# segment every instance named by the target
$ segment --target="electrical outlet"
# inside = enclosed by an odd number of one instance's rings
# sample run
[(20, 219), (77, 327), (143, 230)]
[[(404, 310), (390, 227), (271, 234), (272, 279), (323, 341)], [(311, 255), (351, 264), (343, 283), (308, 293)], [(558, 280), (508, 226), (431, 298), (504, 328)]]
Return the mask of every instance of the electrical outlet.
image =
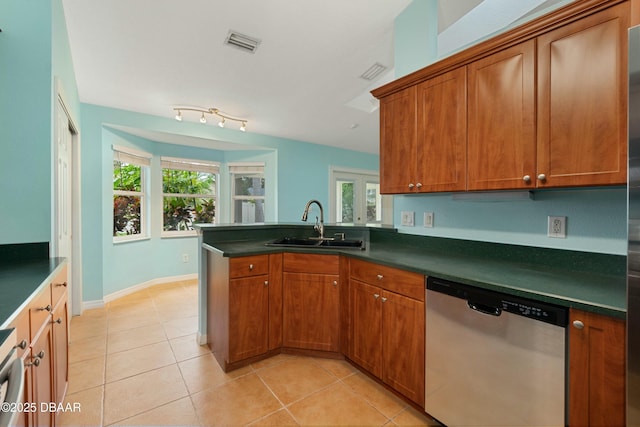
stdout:
[(548, 216), (548, 237), (557, 238), (566, 238), (566, 221), (567, 217), (563, 216)]
[(414, 226), (414, 212), (412, 211), (402, 211), (401, 214), (401, 225), (404, 226)]
[(429, 228), (431, 228), (435, 225), (433, 224), (434, 218), (434, 213), (432, 212), (424, 212), (424, 222), (423, 220), (424, 227)]
[(186, 253), (185, 252), (182, 256), (182, 259), (183, 263), (188, 263), (189, 261), (189, 255)]

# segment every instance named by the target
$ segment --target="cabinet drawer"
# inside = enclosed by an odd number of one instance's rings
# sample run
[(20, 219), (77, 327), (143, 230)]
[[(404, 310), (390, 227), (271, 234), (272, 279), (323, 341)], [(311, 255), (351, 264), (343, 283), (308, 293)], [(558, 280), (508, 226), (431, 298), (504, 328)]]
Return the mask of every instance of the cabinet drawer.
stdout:
[(283, 271), (288, 272), (318, 274), (339, 274), (339, 255), (324, 255), (293, 253), (285, 253), (283, 263)]
[(425, 295), (425, 276), (420, 274), (355, 259), (352, 259), (350, 265), (350, 277), (372, 285), (378, 286), (387, 290), (401, 294), (417, 300), (424, 301)]
[(247, 277), (268, 274), (269, 270), (268, 255), (258, 255), (256, 256), (251, 256), (235, 258), (231, 258), (229, 262), (229, 278)]
[(50, 314), (52, 310), (51, 296), (49, 287), (47, 287), (35, 297), (29, 307), (30, 336), (32, 342), (44, 324), (47, 324), (50, 320)]
[(59, 301), (62, 296), (66, 295), (67, 285), (68, 285), (67, 276), (67, 267), (65, 266), (62, 270), (54, 279), (51, 283), (51, 302), (53, 306), (57, 305)]

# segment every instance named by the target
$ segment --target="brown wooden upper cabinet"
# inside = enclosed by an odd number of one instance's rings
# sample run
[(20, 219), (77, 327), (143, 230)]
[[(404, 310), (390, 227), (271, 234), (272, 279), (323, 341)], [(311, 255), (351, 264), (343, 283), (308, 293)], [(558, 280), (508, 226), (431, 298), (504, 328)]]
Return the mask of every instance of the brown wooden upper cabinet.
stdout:
[(387, 193), (454, 191), (463, 191), (466, 187), (466, 69), (460, 68), (413, 86), (381, 100), (381, 193)]
[(468, 66), (469, 113), (468, 138), (468, 190), (491, 190), (531, 187), (535, 166), (535, 40), (530, 40), (474, 62)]
[(524, 189), (610, 185), (626, 184), (627, 116), (627, 29), (630, 23), (630, 3), (603, 0), (594, 6), (594, 2), (576, 2), (500, 36), (477, 45), (373, 91), (380, 98), (381, 138), (380, 144), (381, 172), (381, 192), (386, 194), (446, 191)]
[(629, 3), (626, 2), (562, 27), (538, 37), (538, 106), (537, 187), (582, 186), (616, 184), (625, 184), (627, 165), (627, 32), (629, 25)]

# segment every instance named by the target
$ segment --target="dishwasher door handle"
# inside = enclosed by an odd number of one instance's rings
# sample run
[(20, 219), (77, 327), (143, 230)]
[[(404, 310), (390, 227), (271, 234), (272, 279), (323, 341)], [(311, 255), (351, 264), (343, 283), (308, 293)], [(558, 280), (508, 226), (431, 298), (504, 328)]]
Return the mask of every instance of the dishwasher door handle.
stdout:
[(476, 303), (471, 301), (467, 301), (468, 306), (473, 310), (477, 311), (484, 314), (495, 316), (500, 316), (502, 312), (501, 308), (488, 305), (479, 303)]

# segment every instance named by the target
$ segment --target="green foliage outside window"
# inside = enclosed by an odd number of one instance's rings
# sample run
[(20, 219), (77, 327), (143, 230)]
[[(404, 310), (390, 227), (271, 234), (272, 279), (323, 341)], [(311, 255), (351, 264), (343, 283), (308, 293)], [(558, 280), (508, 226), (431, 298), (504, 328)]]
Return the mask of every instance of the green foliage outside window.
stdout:
[(113, 190), (114, 190), (113, 221), (113, 236), (121, 236), (139, 234), (141, 233), (141, 195), (122, 194), (122, 192), (141, 192), (142, 188), (142, 169), (139, 165), (123, 163), (119, 161), (114, 161)]
[(163, 205), (163, 230), (168, 231), (174, 231), (193, 230), (193, 223), (213, 223), (215, 219), (215, 174), (185, 170), (163, 169), (163, 191), (165, 195)]

